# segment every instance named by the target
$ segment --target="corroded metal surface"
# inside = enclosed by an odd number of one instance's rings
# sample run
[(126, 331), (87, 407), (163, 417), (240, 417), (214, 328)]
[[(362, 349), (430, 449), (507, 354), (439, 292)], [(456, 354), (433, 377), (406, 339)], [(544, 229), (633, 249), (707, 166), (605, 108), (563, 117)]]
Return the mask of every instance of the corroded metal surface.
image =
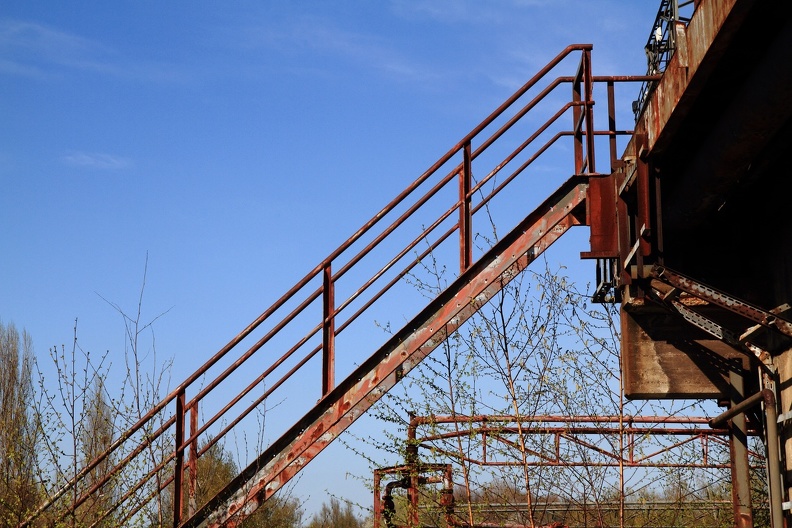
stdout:
[[(677, 53), (671, 59), (661, 81), (657, 83), (651, 96), (646, 109), (640, 118), (639, 125), (648, 135), (648, 147), (652, 149), (664, 147), (663, 138), (674, 133), (675, 114), (684, 113), (702, 88), (708, 74), (722, 51), (723, 42), (740, 22), (748, 2), (737, 0), (706, 1), (696, 11), (683, 35), (685, 40), (683, 48), (685, 56)], [(716, 36), (722, 40), (714, 46)], [(721, 31), (728, 20), (727, 31)]]
[(674, 287), (687, 292), (708, 302), (746, 318), (769, 329), (774, 329), (787, 336), (792, 337), (792, 322), (786, 320), (771, 311), (753, 305), (667, 268), (656, 266), (653, 272), (656, 277)]
[(434, 301), (401, 331), (326, 397), (288, 432), (268, 449), (220, 494), (182, 526), (198, 526), (205, 518), (210, 526), (235, 526), (280, 488), (445, 339), (574, 224), (580, 224), (573, 214), (586, 198), (586, 182), (573, 178), (458, 279), (447, 291)]

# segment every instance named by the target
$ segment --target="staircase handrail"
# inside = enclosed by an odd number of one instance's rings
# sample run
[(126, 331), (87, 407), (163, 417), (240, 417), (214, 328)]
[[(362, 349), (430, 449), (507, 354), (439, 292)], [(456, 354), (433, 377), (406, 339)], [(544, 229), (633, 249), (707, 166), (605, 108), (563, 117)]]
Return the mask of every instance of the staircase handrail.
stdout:
[[(576, 173), (596, 174), (594, 164), (592, 106), (592, 83), (601, 80), (591, 75), (590, 60), (591, 44), (578, 44), (568, 46), (387, 205), (372, 217), (359, 229), (208, 360), (120, 435), (110, 446), (49, 497), (19, 528), (29, 526), (34, 519), (53, 505), (133, 437), (138, 444), (73, 502), (72, 508), (76, 508), (134, 459), (175, 426), (176, 446), (122, 496), (125, 501), (171, 463), (175, 463), (174, 472), (161, 481), (154, 493), (160, 492), (174, 482), (179, 490), (185, 450), (192, 449), (198, 458), (309, 360), (322, 351), (324, 368), (322, 394), (326, 395), (333, 387), (332, 340), (433, 250), (456, 231), (460, 231), (460, 270), (470, 266), (472, 255), (470, 218), (511, 182), (561, 137), (572, 136), (576, 139)], [(325, 307), (323, 319), (302, 338), (202, 425), (185, 434), (184, 425), (187, 416), (197, 416), (198, 403), (215, 389), (306, 308), (321, 298)], [(344, 275), (457, 176), (460, 180), (460, 197), (382, 268), (355, 290), (349, 298), (334, 307), (334, 282)], [(557, 87), (569, 83), (573, 84), (576, 96), (562, 107), (484, 177), (472, 186), (470, 168), (472, 162)], [(319, 332), (323, 333), (323, 341), (280, 378), (208, 442), (197, 449), (197, 439), (239, 402)], [(231, 351), (318, 277), (323, 277), (323, 284), (315, 288), (261, 338), (187, 400), (186, 391)], [(443, 233), (336, 330), (335, 317), (396, 265), (456, 212), (460, 214), (460, 220)], [(333, 273), (332, 265), (376, 225), (400, 206), (413, 193), (461, 152), (463, 160), (370, 242)], [(476, 148), (472, 148), (471, 142), (492, 125), (573, 52), (582, 52), (581, 65), (576, 76), (560, 76), (553, 80)], [(470, 204), (474, 194), (481, 193), (488, 182), (571, 109), (574, 115), (572, 131), (558, 132), (477, 204)], [(176, 412), (158, 422), (154, 420), (175, 401)], [(613, 125), (606, 133), (613, 137), (618, 133)], [(641, 80), (637, 77), (623, 80)]]

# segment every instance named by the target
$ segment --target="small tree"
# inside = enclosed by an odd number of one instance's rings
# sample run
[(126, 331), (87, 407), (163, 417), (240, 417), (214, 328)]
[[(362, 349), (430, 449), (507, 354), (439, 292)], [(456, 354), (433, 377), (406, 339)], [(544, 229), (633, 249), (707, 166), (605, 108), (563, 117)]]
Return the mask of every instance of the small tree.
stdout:
[[(443, 343), (373, 409), (379, 419), (402, 428), (374, 446), (405, 459), (407, 419), (411, 413), (426, 417), (445, 415), (453, 419), (425, 425), (425, 435), (435, 438), (422, 442), (421, 461), (431, 463), (454, 461), (456, 512), (458, 522), (474, 525), (482, 522), (536, 526), (552, 522), (587, 525), (642, 526), (640, 518), (634, 524), (623, 516), (630, 486), (637, 490), (662, 486), (663, 472), (621, 466), (614, 460), (645, 449), (650, 453), (669, 447), (669, 441), (648, 436), (629, 446), (622, 428), (628, 415), (672, 414), (697, 408), (690, 402), (666, 403), (658, 410), (649, 402), (625, 402), (620, 376), (619, 329), (614, 305), (591, 305), (588, 294), (579, 291), (560, 269), (554, 271), (546, 265), (544, 271), (530, 269), (515, 277), (473, 317)], [(432, 299), (447, 287), (446, 271), (430, 255), (409, 279), (419, 291)], [(585, 425), (588, 432), (577, 441), (560, 440), (558, 436), (539, 432), (537, 418), (560, 417), (568, 426)], [(473, 416), (489, 415), (487, 435), (477, 434)], [(610, 416), (617, 420), (612, 424), (589, 420), (596, 416)], [(717, 486), (720, 476), (713, 474), (701, 486)], [(374, 467), (382, 466), (382, 450), (371, 460)], [(431, 490), (421, 490), (427, 503), (431, 502)], [(487, 507), (487, 503), (497, 503), (497, 509)], [(505, 416), (500, 426), (496, 416)], [(421, 524), (429, 519), (422, 513)]]
[[(96, 359), (78, 344), (77, 323), (75, 319), (72, 347), (53, 347), (49, 353), (57, 373), (55, 380), (48, 380), (42, 370), (38, 370), (38, 395), (32, 407), (42, 432), (38, 453), (39, 457), (38, 471), (43, 481), (47, 481), (49, 490), (58, 489), (71, 480), (89, 463), (108, 448), (113, 441), (118, 411), (109, 405), (105, 389), (107, 373), (106, 354)], [(112, 466), (112, 459), (106, 459), (90, 471), (87, 477), (71, 488), (68, 501), (74, 503), (87, 492), (89, 497), (79, 506), (67, 512), (55, 510), (49, 515), (64, 519), (67, 526), (115, 526), (112, 516), (107, 516), (113, 502), (115, 487), (113, 479), (101, 486), (96, 485)], [(62, 503), (60, 509), (67, 508)]]
[(307, 528), (363, 528), (366, 522), (355, 515), (352, 504), (346, 501), (343, 506), (340, 500), (334, 497), (330, 497), (329, 503), (324, 503), (318, 513), (314, 514), (309, 523)]
[[(80, 435), (81, 466), (84, 467), (108, 449), (112, 443), (114, 436), (114, 423), (117, 413), (107, 402), (104, 378), (98, 376), (94, 381), (93, 387), (84, 404), (84, 414), (85, 423)], [(114, 457), (109, 457), (104, 459), (90, 471), (85, 481), (84, 489), (88, 490), (98, 485), (97, 489), (79, 510), (81, 518), (96, 520), (98, 527), (113, 527), (117, 525), (112, 516), (105, 515), (113, 508), (117, 496), (118, 486), (112, 481), (98, 486), (99, 481), (110, 471), (114, 464)]]
[(24, 330), (21, 336), (13, 324), (7, 326), (0, 323), (0, 396), (0, 468), (0, 527), (15, 526), (37, 505), (41, 491), (36, 470), (37, 464), (37, 453), (40, 439), (35, 419), (30, 412), (29, 404), (33, 395), (31, 372), (33, 361), (33, 349), (31, 337)]

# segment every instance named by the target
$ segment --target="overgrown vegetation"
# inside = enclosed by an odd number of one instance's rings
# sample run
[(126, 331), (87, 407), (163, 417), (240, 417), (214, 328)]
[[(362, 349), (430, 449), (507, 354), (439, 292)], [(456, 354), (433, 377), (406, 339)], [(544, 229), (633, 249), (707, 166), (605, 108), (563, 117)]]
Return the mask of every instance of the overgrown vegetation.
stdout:
[[(377, 419), (393, 426), (381, 436), (356, 439), (351, 446), (364, 457), (376, 452), (370, 463), (377, 468), (387, 454), (395, 465), (405, 458), (407, 422), (412, 414), (427, 418), (416, 439), (422, 463), (454, 463), (454, 525), (541, 526), (556, 523), (571, 526), (732, 526), (729, 474), (724, 468), (695, 467), (701, 447), (691, 443), (670, 448), (673, 441), (654, 437), (628, 438), (623, 431), (630, 416), (704, 413), (697, 401), (658, 405), (647, 402), (626, 402), (622, 394), (618, 353), (619, 334), (613, 306), (594, 306), (560, 271), (547, 268), (539, 272), (528, 271), (512, 280), (480, 313), (444, 343), (373, 409)], [(122, 449), (87, 470), (83, 470), (168, 391), (169, 363), (157, 364), (151, 323), (141, 321), (142, 290), (136, 315), (130, 317), (113, 304), (125, 323), (124, 375), (111, 383), (107, 355), (94, 356), (79, 345), (76, 321), (71, 346), (50, 349), (49, 359), (57, 372), (54, 379), (46, 379), (36, 364), (31, 337), (10, 325), (0, 325), (0, 448), (5, 454), (0, 466), (0, 528), (14, 527), (79, 473), (86, 475), (61, 504), (39, 516), (32, 526), (82, 527), (123, 526), (161, 527), (171, 525), (174, 500), (169, 470), (161, 463), (172, 449), (173, 439), (167, 436), (145, 446), (147, 456), (108, 479), (115, 462), (130, 454)], [(182, 498), (186, 508), (193, 512), (238, 473), (239, 464), (226, 445), (206, 440), (197, 466), (194, 496)], [(243, 522), (245, 527), (295, 528), (304, 524), (300, 502), (285, 491)], [(333, 497), (307, 522), (308, 528), (362, 528), (367, 522), (358, 517), (350, 504)], [(421, 525), (447, 527), (436, 482), (422, 485)], [(416, 288), (429, 298), (446, 288), (446, 272), (429, 258), (420, 274), (410, 276)], [(662, 450), (655, 468), (626, 467), (627, 452), (638, 458)], [(406, 497), (397, 495), (396, 515), (388, 521), (395, 525), (408, 525)], [(721, 444), (710, 444), (709, 460), (726, 463), (729, 450)], [(590, 428), (577, 436), (549, 429), (549, 422)], [(122, 489), (120, 482), (133, 482), (150, 473), (156, 477), (141, 489)], [(154, 422), (136, 435), (145, 439), (158, 424)], [(617, 422), (597, 422), (590, 417), (617, 417)], [(478, 416), (488, 416), (484, 433)], [(67, 511), (65, 505), (80, 502), (79, 507)], [(757, 477), (757, 497), (763, 492)]]
[[(128, 347), (125, 353), (125, 377), (111, 392), (107, 354), (96, 357), (80, 346), (75, 322), (71, 347), (50, 348), (49, 359), (56, 375), (47, 379), (34, 355), (32, 338), (25, 332), (20, 333), (13, 324), (0, 324), (0, 447), (4, 455), (0, 460), (0, 528), (14, 528), (27, 519), (46, 499), (51, 498), (78, 474), (86, 473), (77, 485), (69, 488), (63, 500), (37, 517), (30, 526), (65, 528), (136, 526), (148, 528), (173, 526), (173, 485), (167, 485), (169, 474), (161, 464), (171, 446), (165, 439), (149, 445), (145, 463), (124, 466), (114, 478), (109, 478), (117, 461), (129, 453), (120, 450), (97, 464), (93, 462), (158, 400), (167, 386), (169, 364), (149, 366), (145, 363), (156, 356), (153, 347), (143, 352), (141, 336), (152, 324), (140, 324), (140, 312), (132, 319), (114, 305), (124, 319)], [(211, 443), (197, 461), (195, 492), (191, 499), (185, 495), (183, 503), (193, 510), (210, 498), (238, 473), (239, 466), (232, 452), (220, 443)], [(241, 523), (242, 528), (296, 528), (303, 525), (303, 512), (300, 501), (286, 488)], [(364, 522), (333, 498), (308, 524), (313, 527), (361, 528)], [(124, 485), (152, 472), (157, 476), (149, 485), (136, 490)], [(151, 431), (143, 431), (139, 436), (143, 437)]]
[(36, 470), (36, 447), (40, 439), (39, 430), (29, 405), (33, 395), (32, 376), (33, 355), (31, 338), (26, 332), (20, 334), (14, 325), (5, 325), (0, 322), (0, 402), (0, 452), (4, 454), (0, 459), (0, 526), (16, 526), (37, 504), (42, 492), (42, 486)]
[[(617, 310), (611, 305), (591, 305), (587, 295), (579, 291), (560, 271), (547, 268), (538, 272), (529, 270), (518, 277), (416, 369), (373, 410), (380, 420), (392, 424), (387, 439), (372, 442), (380, 452), (389, 452), (394, 465), (404, 460), (409, 416), (417, 414), (430, 421), (417, 436), (421, 463), (454, 463), (455, 524), (497, 526), (542, 526), (554, 524), (573, 526), (729, 526), (733, 525), (729, 469), (712, 467), (729, 461), (728, 447), (720, 443), (708, 444), (709, 465), (702, 464), (699, 442), (671, 447), (679, 439), (650, 434), (632, 439), (623, 432), (631, 415), (705, 415), (708, 411), (698, 402), (629, 402), (624, 400), (620, 378)], [(410, 280), (429, 298), (446, 287), (446, 271), (427, 258), (422, 271)], [(422, 486), (421, 525), (445, 526), (436, 483)], [(632, 467), (624, 463), (630, 453), (637, 459), (656, 452), (654, 467)], [(407, 525), (406, 497), (402, 496), (392, 525)], [(589, 428), (578, 435), (548, 430), (554, 416), (553, 426)], [(485, 435), (476, 416), (489, 415)], [(608, 423), (589, 419), (608, 416), (617, 421)], [(382, 460), (370, 460), (373, 467), (382, 467)]]

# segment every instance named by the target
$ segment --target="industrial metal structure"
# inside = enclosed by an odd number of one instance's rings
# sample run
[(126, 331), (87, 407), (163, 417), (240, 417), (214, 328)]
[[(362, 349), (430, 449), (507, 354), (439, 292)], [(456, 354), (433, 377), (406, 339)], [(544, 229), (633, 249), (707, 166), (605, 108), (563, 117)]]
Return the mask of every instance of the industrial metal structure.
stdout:
[[(724, 510), (723, 498), (648, 499), (626, 491), (625, 483), (629, 478), (634, 488), (637, 469), (643, 472), (638, 485), (648, 486), (644, 479), (657, 479), (649, 472), (654, 469), (727, 469), (731, 466), (715, 451), (728, 451), (730, 431), (723, 421), (713, 424), (706, 419), (681, 416), (539, 416), (523, 417), (492, 415), (470, 416), (417, 416), (411, 415), (404, 444), (405, 460), (401, 465), (376, 469), (374, 473), (374, 528), (399, 528), (432, 525), (434, 519), (442, 519), (440, 525), (470, 528), (519, 527), (531, 526), (527, 519), (534, 519), (536, 525), (558, 527), (585, 526), (587, 517), (596, 525), (633, 526), (629, 514), (637, 510), (657, 512), (667, 509), (696, 508), (703, 519)], [(471, 489), (470, 476), (461, 479), (464, 465), (490, 468), (523, 467), (558, 468), (544, 478), (550, 481), (541, 497), (520, 490), (515, 497), (497, 491), (497, 502), (486, 496), (475, 500), (477, 490)], [(558, 481), (561, 471), (581, 473), (566, 483), (588, 479), (587, 470), (592, 466), (618, 477), (617, 494), (595, 499), (589, 503)], [(428, 463), (423, 461), (428, 455), (433, 459), (446, 459), (452, 463)], [(763, 455), (751, 453), (751, 460), (761, 463)], [(516, 441), (520, 438), (541, 437), (535, 442)], [(647, 517), (635, 519), (641, 525), (647, 525)], [(609, 477), (600, 470), (600, 483)], [(496, 481), (510, 485), (508, 480)]]
[[(46, 511), (76, 508), (114, 479), (123, 484), (113, 515), (122, 525), (163, 492), (172, 495), (173, 527), (235, 526), (276, 492), (407, 373), (558, 238), (576, 225), (591, 228), (590, 246), (581, 257), (597, 260), (597, 300), (621, 302), (622, 368), (629, 398), (713, 398), (731, 403), (727, 417), (732, 432), (736, 519), (738, 526), (752, 526), (746, 479), (745, 411), (759, 424), (766, 444), (773, 528), (780, 528), (792, 502), (787, 475), (792, 468), (792, 316), (788, 303), (792, 299), (791, 216), (786, 207), (792, 186), (784, 148), (792, 139), (792, 2), (777, 0), (697, 0), (688, 19), (680, 18), (676, 2), (662, 1), (660, 22), (646, 47), (651, 69), (645, 76), (596, 76), (591, 68), (591, 45), (570, 45), (351, 237), (114, 442), (108, 452), (89, 464), (43, 504), (21, 528)], [(203, 505), (192, 502), (199, 458), (215, 443), (247, 426), (271, 399), (291, 390), (304, 395), (317, 387), (306, 399), (290, 398), (281, 429), (274, 427), (273, 440), (221, 492)], [(430, 255), (460, 269), (453, 281), (434, 300), (408, 300), (398, 286)], [(526, 216), (526, 202), (544, 184), (528, 178), (533, 162), (569, 142), (575, 161), (565, 180)], [(371, 318), (397, 305), (407, 324), (382, 343), (367, 334)], [(474, 247), (475, 221), (486, 214), (498, 220), (501, 239), (485, 252)], [(86, 477), (107, 458), (114, 468), (86, 486)], [(637, 113), (637, 122), (615, 123), (625, 108)], [(606, 126), (595, 126), (594, 93), (605, 93), (596, 113)], [(606, 151), (610, 167), (602, 171), (594, 161)], [(616, 86), (629, 102), (617, 104)], [(267, 414), (268, 427), (280, 422)]]

